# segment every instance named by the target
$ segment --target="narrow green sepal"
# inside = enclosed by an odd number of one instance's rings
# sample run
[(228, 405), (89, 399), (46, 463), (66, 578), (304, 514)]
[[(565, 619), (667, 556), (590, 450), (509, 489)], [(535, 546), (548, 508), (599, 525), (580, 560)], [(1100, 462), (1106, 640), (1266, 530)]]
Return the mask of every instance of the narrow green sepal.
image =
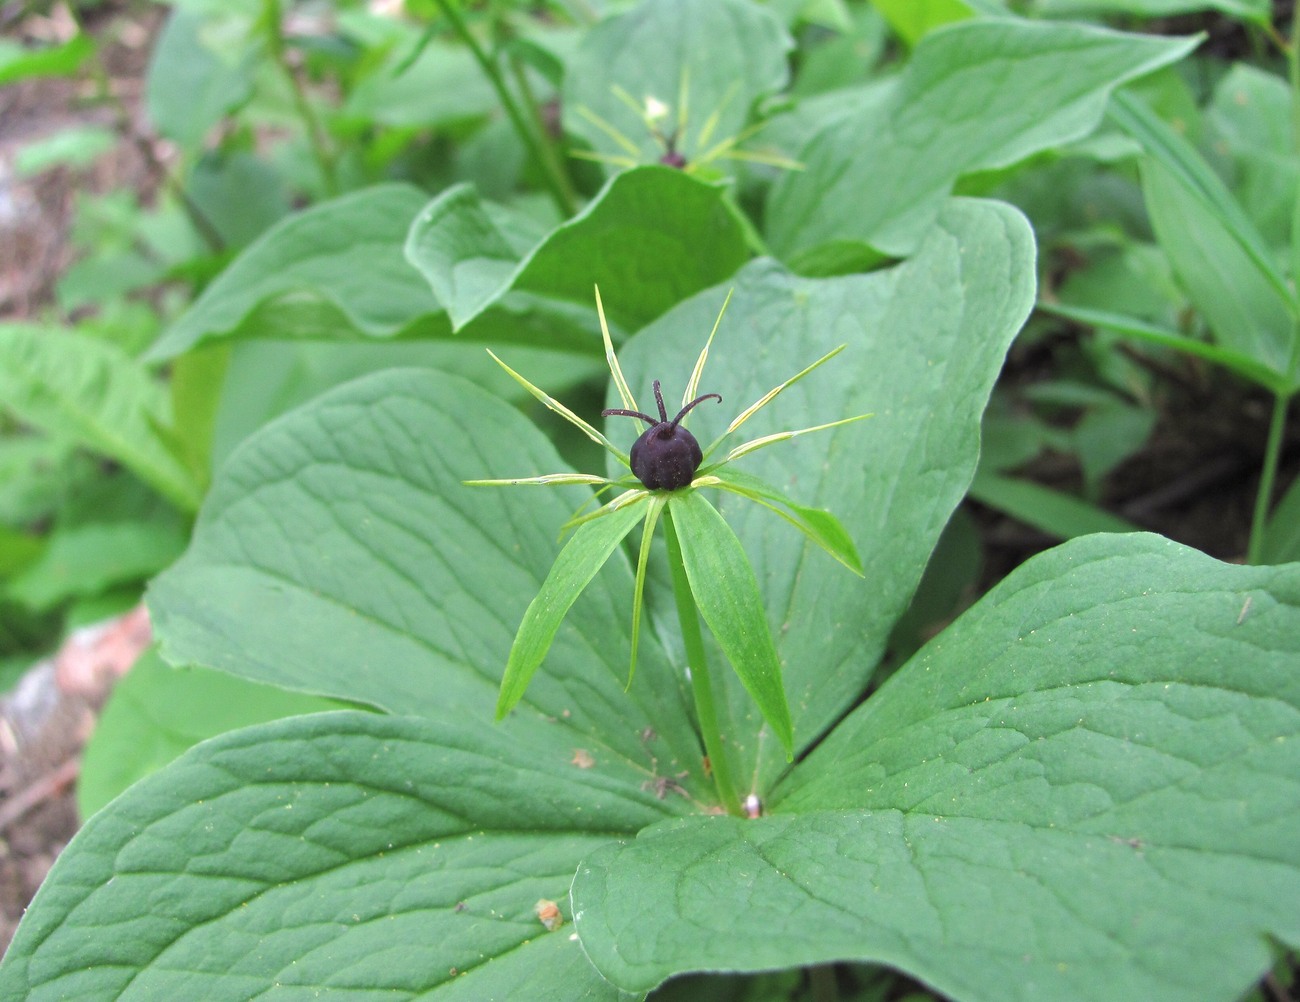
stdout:
[(539, 591), (528, 607), (511, 648), (496, 707), (496, 719), (501, 720), (521, 699), (532, 677), (550, 649), (563, 618), (618, 545), (645, 514), (645, 509), (634, 505), (615, 510), (609, 516), (580, 526), (557, 557)]
[(682, 490), (667, 496), (677, 534), (687, 577), (697, 608), (764, 718), (784, 748), (788, 759), (793, 759), (793, 724), (783, 685), (780, 664), (753, 569), (737, 536), (721, 515), (698, 491)]
[(798, 529), (810, 540), (849, 570), (861, 577), (864, 573), (860, 558), (852, 539), (843, 525), (834, 514), (827, 510), (799, 504), (757, 477), (729, 467), (696, 479), (693, 486), (718, 488), (748, 499), (769, 509)]
[(644, 524), (640, 550), (638, 557), (634, 587), (630, 663), (627, 684), (624, 690), (630, 690), (637, 663), (645, 581), (648, 561), (654, 531), (660, 516), (667, 502), (667, 495), (651, 495)]

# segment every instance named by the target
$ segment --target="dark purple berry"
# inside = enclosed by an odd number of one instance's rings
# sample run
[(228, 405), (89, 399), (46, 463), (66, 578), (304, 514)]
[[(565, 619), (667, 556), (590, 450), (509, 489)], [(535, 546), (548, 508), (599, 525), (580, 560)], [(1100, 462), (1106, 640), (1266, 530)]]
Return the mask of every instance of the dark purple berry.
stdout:
[(659, 381), (652, 383), (660, 417), (659, 420), (641, 412), (622, 409), (606, 409), (602, 416), (628, 416), (644, 420), (650, 426), (637, 440), (632, 447), (629, 458), (632, 471), (648, 490), (677, 490), (690, 484), (703, 459), (702, 450), (694, 436), (680, 424), (685, 415), (700, 402), (713, 397), (721, 402), (722, 397), (715, 393), (705, 394), (687, 403), (672, 420), (668, 419)]

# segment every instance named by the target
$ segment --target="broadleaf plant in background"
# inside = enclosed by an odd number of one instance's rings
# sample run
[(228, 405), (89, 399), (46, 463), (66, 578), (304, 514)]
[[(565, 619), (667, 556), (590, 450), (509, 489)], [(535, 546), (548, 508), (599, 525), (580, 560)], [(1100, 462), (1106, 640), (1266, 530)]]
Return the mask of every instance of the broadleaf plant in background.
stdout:
[[(130, 776), (162, 766), (116, 797), (109, 770), (91, 770), (94, 814), (55, 865), (0, 966), (0, 996), (20, 998), (246, 998), (269, 992), (434, 999), (835, 998), (899, 991), (904, 977), (958, 1000), (1238, 999), (1284, 949), (1300, 946), (1293, 902), (1300, 894), (1300, 683), (1300, 566), (1233, 566), (1152, 534), (1090, 534), (1027, 561), (904, 659), (894, 634), (977, 472), (982, 417), (1006, 357), (1036, 302), (1036, 239), (1026, 216), (1006, 203), (952, 192), (1028, 174), (1097, 127), (1116, 88), (1182, 58), (1195, 42), (1011, 17), (996, 3), (937, 4), (931, 21), (879, 4), (909, 44), (896, 75), (846, 64), (843, 90), (783, 104), (793, 43), (801, 55), (839, 23), (869, 30), (873, 9), (645, 0), (592, 25), (440, 0), (426, 31), (351, 9), (322, 38), (375, 45), (371, 59), (288, 35), (278, 5), (226, 15), (270, 68), (278, 104), (253, 87), (246, 122), (298, 121), (285, 158), (291, 187), (320, 201), (257, 237), (156, 340), (150, 358), (173, 364), (182, 399), (171, 414), (150, 383), (132, 398), (130, 471), (161, 492), (174, 458), (196, 503), (207, 479), (196, 456), (221, 456), (185, 551), (148, 589), (159, 657), (124, 695), (158, 699), (193, 674), (195, 692), (238, 701), (273, 685), (286, 696), (199, 728), (162, 713), (106, 713), (105, 755), (116, 726), (169, 729), (172, 742), (124, 763)], [(716, 160), (691, 174), (657, 161), (676, 121), (686, 163), (767, 121), (803, 171)], [(634, 419), (677, 437), (685, 420), (703, 448), (690, 474), (656, 472), (620, 449)], [(404, 68), (423, 81), (444, 52), (443, 74), (481, 72), (460, 119), (439, 93), (422, 119)], [(707, 396), (760, 404), (741, 411), (749, 441), (782, 448), (709, 448), (738, 427)], [(355, 131), (376, 94), (406, 92), (403, 106)], [(1121, 450), (1086, 446), (1093, 491)], [(212, 81), (226, 118), (243, 86), (237, 74)], [(490, 475), (533, 486), (512, 492), (465, 485)], [(610, 324), (592, 322), (591, 286), (604, 290)], [(224, 376), (219, 395), (188, 385), (200, 372)], [(212, 44), (192, 19), (173, 44)], [(637, 162), (584, 165), (584, 148)], [(657, 60), (630, 55), (649, 30)], [(485, 344), (513, 368), (489, 373)], [(699, 672), (722, 655), (736, 672)], [(623, 150), (599, 117), (637, 146)]]

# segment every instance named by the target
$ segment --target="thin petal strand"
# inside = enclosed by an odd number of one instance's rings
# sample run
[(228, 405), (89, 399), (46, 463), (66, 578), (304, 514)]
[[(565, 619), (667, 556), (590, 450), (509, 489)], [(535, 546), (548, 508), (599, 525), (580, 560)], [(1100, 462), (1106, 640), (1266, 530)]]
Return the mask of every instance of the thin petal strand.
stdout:
[(599, 288), (595, 285), (595, 298), (605, 351), (605, 356), (614, 382), (623, 403), (624, 409), (634, 411), (639, 409), (627, 383), (615, 353), (606, 320)]
[(613, 483), (606, 478), (594, 475), (573, 473), (556, 473), (530, 477), (499, 479), (486, 479), (461, 481), (464, 486), (499, 486), (538, 485), (545, 486), (571, 484), (603, 485)]
[(844, 425), (875, 416), (869, 413), (807, 428), (776, 433), (751, 440), (732, 449), (722, 461), (713, 467), (722, 466), (768, 445), (788, 440), (803, 435)]
[(625, 466), (629, 465), (627, 454), (616, 448), (603, 434), (564, 405), (527, 380), (500, 359), (491, 349), (487, 349), (488, 353), (506, 373), (533, 396), (549, 409), (563, 417), (597, 443), (601, 445), (617, 458)]
[(778, 385), (749, 407), (744, 410), (734, 419), (720, 438), (710, 446), (709, 452), (716, 448), (724, 438), (738, 429), (751, 417), (778, 396), (783, 391), (843, 351), (846, 345), (840, 345), (782, 383)]
[(734, 288), (729, 290), (711, 331), (701, 352), (698, 357), (684, 393), (681, 406), (685, 406), (698, 395), (698, 389), (711, 344), (718, 329), (722, 318), (725, 313), (734, 292)]

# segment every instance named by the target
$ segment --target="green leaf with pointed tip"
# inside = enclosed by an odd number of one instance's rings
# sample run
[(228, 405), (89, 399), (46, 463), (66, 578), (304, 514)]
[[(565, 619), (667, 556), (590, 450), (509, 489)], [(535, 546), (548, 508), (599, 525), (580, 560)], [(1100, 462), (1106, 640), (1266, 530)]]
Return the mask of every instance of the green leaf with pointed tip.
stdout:
[(790, 757), (793, 753), (793, 728), (779, 661), (754, 571), (737, 536), (720, 514), (698, 491), (688, 490), (671, 494), (667, 511), (676, 531), (686, 572), (697, 607), (743, 685)]
[[(563, 105), (566, 129), (588, 140), (597, 153), (654, 164), (666, 151), (649, 130), (640, 111), (650, 98), (668, 107), (658, 127), (666, 137), (677, 131), (675, 149), (690, 162), (743, 129), (757, 100), (783, 90), (788, 80), (787, 54), (794, 44), (776, 17), (768, 9), (740, 0), (718, 0), (705, 4), (684, 0), (649, 0), (622, 14), (603, 21), (587, 33), (565, 72)], [(627, 143), (620, 143), (594, 118), (620, 132)]]
[[(598, 768), (579, 770), (548, 746), (518, 742), (489, 727), (349, 712), (314, 715), (253, 727), (207, 741), (132, 789), (85, 825), (48, 876), (0, 966), (0, 996), (31, 1001), (78, 999), (196, 999), (231, 1002), (270, 992), (286, 997), (419, 998), (432, 1002), (516, 998), (613, 1002), (629, 998), (594, 973), (573, 933), (567, 891), (578, 860), (619, 833), (631, 833), (665, 815), (665, 801)], [(540, 899), (555, 900), (567, 922), (547, 932), (534, 911)]]
[(182, 459), (179, 442), (170, 430), (171, 417), (165, 388), (140, 363), (109, 342), (68, 331), (24, 325), (0, 325), (0, 407), (57, 437), (65, 438), (121, 463), (183, 510), (194, 511), (203, 495), (199, 477)]
[[(840, 343), (849, 347), (751, 418), (745, 429), (754, 437), (871, 411), (876, 417), (759, 450), (724, 469), (750, 473), (801, 504), (834, 512), (853, 540), (866, 581), (827, 564), (804, 536), (773, 525), (773, 514), (742, 498), (722, 494), (715, 503), (741, 540), (757, 572), (772, 635), (776, 638), (799, 747), (806, 747), (860, 698), (953, 510), (966, 492), (978, 460), (980, 419), (1008, 346), (1033, 304), (1035, 266), (1032, 233), (1019, 212), (998, 203), (954, 199), (913, 258), (887, 271), (827, 280), (795, 278), (771, 261), (754, 262), (724, 286), (690, 300), (629, 340), (621, 353), (625, 374), (637, 399), (649, 399), (651, 380), (660, 379), (669, 395), (685, 384), (726, 292), (734, 286), (732, 302), (715, 338), (699, 389), (724, 394), (724, 404), (692, 411), (692, 431), (702, 443), (716, 439), (739, 409)], [(761, 795), (788, 766), (775, 741), (761, 741), (752, 698), (725, 672), (714, 672), (714, 681), (730, 690), (717, 698), (723, 733), (737, 757), (732, 773), (751, 777)]]
[[(518, 626), (556, 560), (558, 528), (593, 492), (585, 486), (486, 488), (461, 486), (465, 479), (560, 472), (567, 468), (549, 441), (516, 410), (462, 379), (428, 370), (386, 370), (338, 387), (259, 430), (230, 455), (199, 518), (190, 547), (180, 561), (153, 582), (147, 597), (163, 656), (172, 663), (203, 665), (285, 688), (369, 704), (391, 712), (489, 722)], [(705, 779), (681, 681), (655, 636), (642, 636), (637, 684), (625, 692), (634, 572), (626, 553), (616, 549), (595, 587), (582, 594), (558, 632), (546, 663), (500, 733), (542, 730), (570, 757), (574, 747), (585, 747), (601, 762), (621, 761), (642, 782), (660, 768), (691, 772), (690, 786)], [(651, 746), (637, 736), (648, 726), (660, 736)]]
[(162, 335), (147, 354), (154, 360), (172, 358), (208, 338), (256, 335), (279, 338), (328, 339), (395, 336), (414, 320), (439, 309), (419, 276), (407, 266), (401, 252), (406, 230), (425, 202), (424, 194), (412, 186), (392, 184), (373, 187), (313, 206), (274, 225), (237, 258)]
[(681, 299), (728, 277), (749, 257), (743, 223), (722, 189), (666, 167), (646, 167), (621, 173), (609, 181), (582, 213), (551, 231), (531, 249), (522, 248), (503, 211), (482, 202), (468, 185), (449, 189), (427, 205), (411, 225), (406, 245), (407, 260), (424, 276), (449, 315), (455, 330), (463, 329), (512, 290), (590, 305), (593, 283), (605, 289), (607, 315), (631, 329), (644, 325)]
[[(793, 266), (823, 272), (842, 271), (879, 255), (902, 256), (913, 252), (934, 221), (958, 176), (1008, 166), (1038, 152), (1087, 135), (1100, 121), (1110, 92), (1122, 83), (1182, 58), (1196, 41), (1124, 34), (1088, 26), (981, 17), (946, 26), (924, 36), (899, 79), (866, 105), (822, 130), (798, 156), (806, 169), (781, 175), (771, 190), (765, 214), (771, 247)], [(864, 156), (863, 137), (870, 137)]]
[(970, 497), (1059, 539), (1066, 539), (1097, 532), (1126, 532), (1139, 531), (1139, 527), (1085, 499), (1031, 481), (994, 473), (980, 472), (971, 484)]
[(542, 586), (526, 611), (511, 648), (497, 702), (496, 717), (500, 720), (519, 702), (535, 672), (545, 659), (561, 623), (573, 604), (631, 529), (647, 516), (649, 509), (638, 504), (630, 504), (579, 526), (556, 558)]
[[(1192, 303), (1200, 311), (1229, 358), (1242, 356), (1270, 374), (1251, 377), (1290, 395), (1300, 383), (1295, 364), (1296, 324), (1300, 309), (1294, 290), (1277, 265), (1275, 254), (1239, 202), (1191, 144), (1131, 95), (1118, 95), (1111, 110), (1112, 119), (1139, 141), (1149, 154), (1142, 164), (1143, 188), (1149, 214), (1161, 246)], [(1237, 369), (1249, 372), (1249, 366), (1237, 365)]]
[(574, 883), (573, 900), (583, 947), (602, 973), (627, 990), (645, 990), (671, 975), (690, 970), (755, 970), (847, 960), (889, 964), (964, 1002), (1237, 999), (1272, 963), (1267, 937), (1292, 945), (1300, 939), (1294, 902), (1300, 894), (1300, 674), (1300, 565), (1270, 568), (1229, 566), (1157, 536), (1087, 536), (1025, 563), (918, 654), (834, 731), (769, 799), (769, 816), (756, 820), (692, 818), (658, 824), (628, 843), (607, 845), (586, 859)]
[(714, 474), (720, 481), (719, 487), (760, 503), (771, 503), (772, 510), (787, 520), (827, 553), (858, 575), (862, 576), (862, 565), (851, 536), (834, 514), (828, 511), (799, 504), (758, 478), (727, 466)]

